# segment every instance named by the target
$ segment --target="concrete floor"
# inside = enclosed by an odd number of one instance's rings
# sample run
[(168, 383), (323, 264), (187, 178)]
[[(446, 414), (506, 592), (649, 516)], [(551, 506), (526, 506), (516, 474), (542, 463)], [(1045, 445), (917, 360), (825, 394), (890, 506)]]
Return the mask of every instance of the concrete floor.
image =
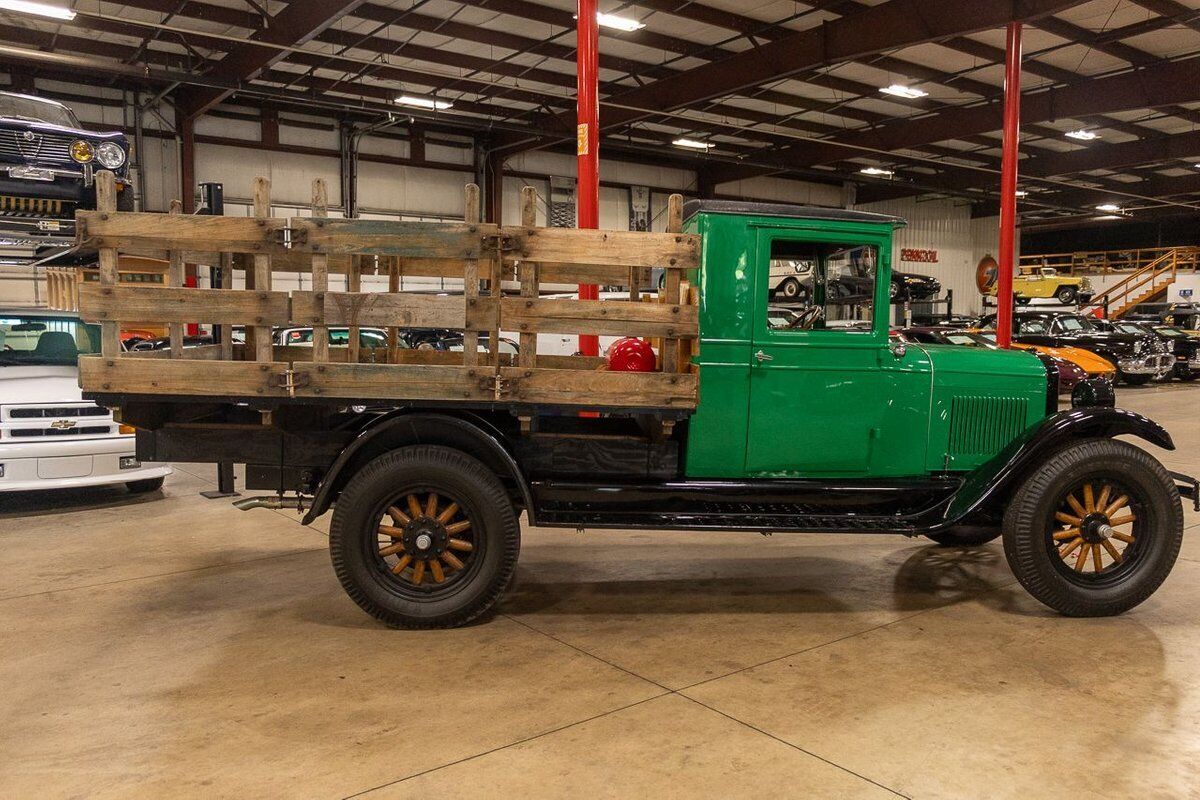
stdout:
[[(341, 592), (325, 554), (325, 521), (304, 529), (289, 512), (242, 512), (196, 495), (215, 481), (212, 468), (184, 465), (159, 495), (134, 499), (117, 489), (5, 498), (0, 509), (0, 796), (7, 798), (259, 797), (372, 798), (645, 797), (1200, 798), (1200, 540), (1188, 539), (1173, 575), (1155, 597), (1122, 618), (1094, 620), (1059, 619), (1029, 598), (1014, 581), (997, 544), (973, 550), (943, 549), (899, 537), (526, 531), (516, 587), (493, 620), (463, 630), (411, 633), (386, 630), (361, 613)], [(1120, 402), (1164, 422), (1179, 444), (1168, 466), (1200, 475), (1199, 389), (1177, 386), (1121, 390)]]

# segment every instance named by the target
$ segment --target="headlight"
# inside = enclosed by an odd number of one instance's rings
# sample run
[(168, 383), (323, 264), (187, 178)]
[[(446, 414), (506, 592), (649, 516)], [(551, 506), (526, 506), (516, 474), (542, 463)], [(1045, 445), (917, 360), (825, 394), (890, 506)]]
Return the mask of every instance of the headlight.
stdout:
[(92, 161), (95, 155), (94, 147), (88, 142), (84, 140), (75, 140), (70, 146), (70, 154), (73, 160), (79, 163), (88, 163)]
[(96, 158), (103, 167), (110, 169), (115, 169), (121, 166), (126, 160), (126, 155), (124, 149), (119, 145), (114, 142), (103, 142), (96, 149)]

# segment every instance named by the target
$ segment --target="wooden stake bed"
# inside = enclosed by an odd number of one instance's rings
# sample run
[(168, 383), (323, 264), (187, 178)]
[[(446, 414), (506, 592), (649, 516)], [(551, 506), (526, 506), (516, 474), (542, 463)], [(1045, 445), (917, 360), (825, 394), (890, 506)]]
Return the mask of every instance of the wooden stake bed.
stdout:
[[(535, 195), (530, 188), (522, 192), (522, 226), (500, 226), (478, 222), (478, 187), (468, 186), (463, 224), (329, 219), (324, 212), (324, 184), (315, 181), (313, 217), (271, 219), (268, 182), (255, 180), (255, 217), (236, 218), (116, 212), (112, 175), (97, 174), (98, 210), (76, 212), (79, 243), (100, 248), (100, 282), (78, 287), (81, 318), (101, 325), (102, 354), (79, 360), (83, 391), (106, 395), (266, 400), (427, 401), (615, 409), (688, 411), (697, 405), (698, 378), (689, 360), (699, 333), (696, 299), (683, 274), (699, 265), (699, 238), (681, 233), (680, 197), (670, 198), (670, 234), (538, 228), (533, 224)], [(662, 370), (651, 373), (605, 372), (599, 359), (538, 355), (535, 341), (538, 332), (653, 337)], [(172, 263), (166, 286), (118, 286), (115, 264), (121, 254), (156, 255)], [(628, 299), (596, 301), (540, 298), (539, 282), (589, 281), (628, 289)], [(182, 286), (185, 259), (245, 272), (247, 289), (195, 289)], [(397, 333), (406, 327), (463, 331), (464, 352), (409, 350), (398, 347)], [(246, 326), (247, 343), (183, 349), (182, 338), (186, 322)], [(171, 349), (122, 354), (118, 338), (121, 323), (169, 325)], [(390, 347), (359, 347), (329, 348), (326, 332), (329, 326), (380, 327), (392, 331)], [(398, 291), (400, 276), (463, 277), (462, 296)], [(272, 345), (271, 331), (274, 326), (314, 326), (312, 349)], [(276, 271), (311, 273), (312, 291), (272, 291), (271, 274)], [(392, 275), (388, 292), (359, 292), (363, 272)], [(665, 287), (654, 300), (641, 292), (650, 268), (666, 269)], [(520, 356), (495, 355), (501, 331), (520, 336)], [(329, 273), (347, 273), (346, 292), (329, 290)], [(520, 281), (520, 296), (503, 296), (503, 279)]]

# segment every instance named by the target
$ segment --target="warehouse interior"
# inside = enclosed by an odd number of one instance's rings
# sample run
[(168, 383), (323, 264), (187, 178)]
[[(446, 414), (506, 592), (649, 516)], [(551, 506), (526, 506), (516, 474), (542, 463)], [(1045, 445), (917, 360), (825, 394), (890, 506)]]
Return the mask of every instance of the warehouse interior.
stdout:
[[(262, 0), (0, 0), (0, 379), (0, 451), (0, 679), (8, 689), (0, 735), (0, 795), (7, 797), (986, 797), (1187, 798), (1200, 791), (1200, 544), (1200, 424), (1190, 412), (1200, 350), (1200, 0), (1027, 0), (1003, 4), (926, 0)], [(348, 587), (338, 550), (357, 442), (404, 414), (430, 414), (424, 393), (334, 395), (298, 364), (393, 368), (400, 350), (434, 382), (441, 370), (495, 367), (487, 401), (449, 402), (446, 416), (481, 423), (516, 471), (515, 514), (520, 555), (486, 611), (454, 625), (399, 625)], [(1068, 582), (1094, 564), (1100, 594), (1157, 575), (1120, 614), (1063, 610), (1022, 575), (1009, 513), (1033, 493), (1033, 454), (1052, 466), (1071, 446), (1044, 433), (1053, 422), (1116, 448), (1166, 482), (1167, 504), (1128, 475), (1104, 483), (1103, 498), (1132, 496), (1131, 534), (1088, 486), (1071, 534), (1054, 533), (1048, 550)], [(849, 535), (765, 508), (725, 531), (712, 507), (748, 507), (791, 481), (825, 497), (991, 482), (978, 496), (997, 506), (980, 540), (878, 526)], [(741, 323), (779, 313), (787, 330), (882, 337), (851, 376), (754, 399), (755, 368), (804, 366), (746, 339), (743, 395), (714, 380)], [(585, 263), (611, 241), (698, 248), (695, 264), (640, 262), (597, 290), (551, 259), (526, 273), (532, 230), (599, 229)], [(676, 326), (620, 337), (611, 321), (582, 330), (471, 325), (471, 303), (614, 303), (631, 299)], [(1030, 373), (1049, 406), (1032, 405), (1027, 430), (991, 406), (970, 459), (932, 442), (960, 405), (940, 404), (939, 382), (1006, 400)], [(458, 311), (459, 326), (372, 322), (298, 317), (299, 301), (300, 297), (411, 295)], [(291, 318), (180, 318), (97, 298), (121, 290), (192, 294), (281, 297)], [(826, 282), (827, 256), (773, 255), (750, 291), (754, 266), (727, 256), (732, 218), (758, 247), (798, 218), (833, 231), (848, 272)], [(872, 460), (892, 446), (887, 416), (866, 423), (864, 470), (835, 465), (849, 419), (873, 402), (930, 428), (920, 477)], [(186, 366), (286, 359), (270, 407), (213, 371), (184, 402), (159, 403)], [(468, 250), (449, 273), (383, 239), (467, 227), (496, 253)], [(163, 244), (192, 219), (279, 227), (254, 247)], [(603, 376), (628, 368), (671, 380), (670, 413), (608, 398)], [(383, 533), (426, 519), (436, 540), (461, 504), (383, 507)], [(938, 361), (939, 347), (1026, 351), (1024, 372)], [(376, 249), (322, 250), (299, 221), (353, 233)], [(542, 362), (565, 365), (546, 396), (594, 393), (593, 401), (528, 401)], [(328, 410), (334, 436), (288, 465), (294, 424), (311, 434)], [(652, 488), (696, 507), (639, 515), (603, 495), (631, 504)], [(477, 569), (462, 548), (428, 564), (436, 580)], [(32, 362), (62, 330), (74, 336), (69, 363)], [(284, 429), (272, 473), (258, 455), (265, 429)], [(115, 387), (120, 363), (146, 366), (142, 390)], [(412, 449), (458, 441), (413, 422)], [(649, 367), (616, 366), (621, 344), (632, 340)], [(603, 474), (589, 486), (561, 465), (578, 460)], [(837, 345), (819, 370), (839, 370), (856, 348)], [(919, 371), (934, 389), (912, 396), (897, 388)], [(641, 450), (599, 452), (615, 430)], [(647, 474), (624, 483), (603, 471), (632, 464)], [(580, 44), (586, 28), (598, 48), (593, 71)], [(392, 555), (384, 570), (423, 582)], [(560, 448), (530, 457), (539, 436)], [(113, 222), (143, 220), (136, 235)]]

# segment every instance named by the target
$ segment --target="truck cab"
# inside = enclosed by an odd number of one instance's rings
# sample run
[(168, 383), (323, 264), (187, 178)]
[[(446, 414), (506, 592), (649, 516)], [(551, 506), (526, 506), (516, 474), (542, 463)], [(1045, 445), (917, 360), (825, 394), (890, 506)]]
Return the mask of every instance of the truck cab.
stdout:
[[(700, 349), (695, 361), (701, 374), (701, 403), (688, 428), (686, 471), (689, 478), (792, 478), (909, 476), (970, 470), (995, 455), (999, 447), (1038, 422), (1057, 401), (1046, 370), (1035, 356), (1021, 351), (965, 350), (956, 346), (889, 342), (892, 238), (902, 219), (864, 212), (717, 201), (695, 201), (685, 206), (685, 229), (703, 237), (701, 265), (696, 277), (700, 292)], [(771, 297), (773, 265), (782, 259), (812, 264), (812, 293), (789, 302)], [(873, 276), (872, 292), (850, 301), (828, 290), (850, 272)], [(783, 308), (794, 313), (786, 322), (771, 310)]]

